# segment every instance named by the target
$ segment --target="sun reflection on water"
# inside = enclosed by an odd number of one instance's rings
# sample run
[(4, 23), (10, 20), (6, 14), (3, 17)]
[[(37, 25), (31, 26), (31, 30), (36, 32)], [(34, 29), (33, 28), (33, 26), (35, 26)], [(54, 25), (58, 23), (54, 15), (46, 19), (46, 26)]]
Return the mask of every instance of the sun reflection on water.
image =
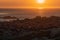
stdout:
[(42, 16), (46, 15), (44, 13), (44, 8), (40, 7), (39, 9), (38, 7), (38, 15)]

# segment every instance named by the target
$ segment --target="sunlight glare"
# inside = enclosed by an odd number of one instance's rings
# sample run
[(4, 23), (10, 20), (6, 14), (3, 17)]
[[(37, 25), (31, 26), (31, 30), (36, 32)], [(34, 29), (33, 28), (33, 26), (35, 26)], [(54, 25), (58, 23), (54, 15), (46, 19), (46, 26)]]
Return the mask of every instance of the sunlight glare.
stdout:
[(44, 3), (46, 1), (44, 0), (37, 0), (37, 3)]
[(39, 7), (38, 9), (45, 9), (43, 7)]

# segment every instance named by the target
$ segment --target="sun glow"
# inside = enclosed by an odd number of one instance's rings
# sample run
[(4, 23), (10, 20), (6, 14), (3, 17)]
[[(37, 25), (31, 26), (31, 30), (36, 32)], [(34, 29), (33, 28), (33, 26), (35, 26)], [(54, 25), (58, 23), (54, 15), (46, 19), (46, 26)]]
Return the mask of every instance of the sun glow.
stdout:
[(45, 9), (41, 7), (39, 8), (37, 9)]
[(46, 1), (44, 0), (37, 0), (37, 3), (40, 3), (42, 4)]

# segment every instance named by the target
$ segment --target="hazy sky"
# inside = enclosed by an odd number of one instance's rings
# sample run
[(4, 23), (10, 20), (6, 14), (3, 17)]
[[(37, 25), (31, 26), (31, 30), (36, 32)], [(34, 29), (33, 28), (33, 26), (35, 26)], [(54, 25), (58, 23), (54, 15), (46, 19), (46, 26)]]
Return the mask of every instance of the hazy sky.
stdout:
[(27, 8), (31, 7), (29, 8), (34, 7), (60, 7), (60, 0), (45, 0), (45, 3), (44, 4), (40, 4), (36, 2), (38, 0), (0, 0), (0, 8), (22, 8), (20, 7), (25, 8), (29, 7)]

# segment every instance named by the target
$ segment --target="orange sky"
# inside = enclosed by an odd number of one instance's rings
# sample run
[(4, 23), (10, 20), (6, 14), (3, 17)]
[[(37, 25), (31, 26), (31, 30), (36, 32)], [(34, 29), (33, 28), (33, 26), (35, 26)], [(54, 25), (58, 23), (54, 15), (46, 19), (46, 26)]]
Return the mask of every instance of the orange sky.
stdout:
[(52, 8), (51, 7), (55, 8), (55, 7), (59, 8), (60, 6), (60, 0), (45, 0), (45, 3), (43, 4), (39, 4), (35, 1), (37, 0), (0, 0), (0, 8), (31, 8), (38, 7), (36, 8), (40, 7), (44, 7), (48, 8), (46, 7), (50, 8), (48, 7)]

